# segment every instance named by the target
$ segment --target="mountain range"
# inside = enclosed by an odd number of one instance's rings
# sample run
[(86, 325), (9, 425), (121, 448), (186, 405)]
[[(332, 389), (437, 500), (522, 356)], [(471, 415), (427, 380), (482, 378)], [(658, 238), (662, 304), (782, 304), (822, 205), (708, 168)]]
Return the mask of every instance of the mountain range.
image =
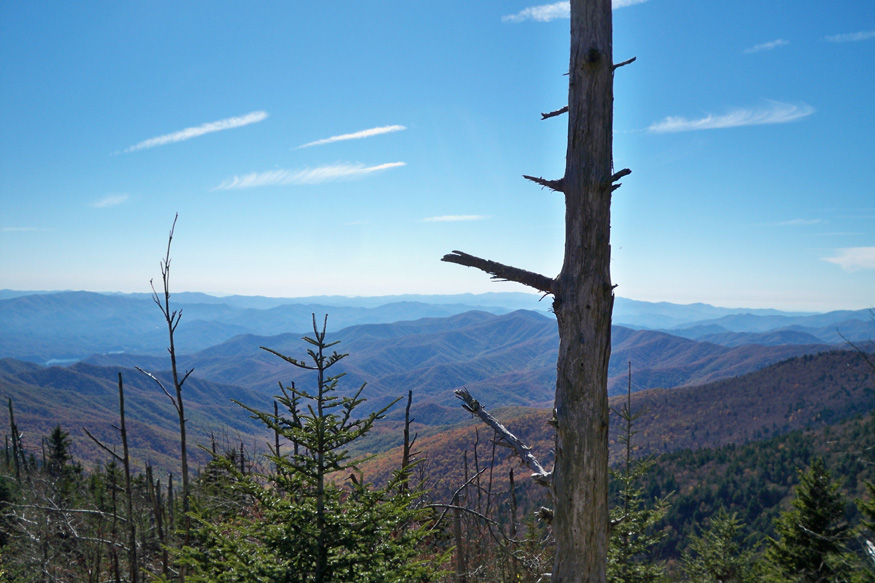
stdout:
[[(301, 359), (305, 350), (302, 335), (327, 321), (330, 341), (340, 341), (337, 349), (350, 355), (337, 366), (345, 374), (342, 385), (351, 391), (366, 382), (367, 407), (375, 410), (414, 390), (416, 430), (431, 436), (467, 419), (453, 395), (453, 390), (465, 386), (487, 407), (513, 407), (539, 418), (552, 406), (558, 337), (549, 305), (528, 294), (492, 294), (449, 296), (390, 296), (382, 298), (267, 298), (179, 293), (171, 299), (184, 315), (175, 337), (181, 369), (195, 369), (186, 386), (186, 401), (194, 442), (205, 446), (217, 438), (262, 450), (266, 435), (231, 398), (258, 409), (268, 409), (279, 382), (307, 386), (312, 380), (260, 346)], [(140, 437), (133, 449), (138, 459), (173, 468), (176, 445), (175, 413), (168, 399), (152, 381), (132, 368), (141, 367), (167, 377), (166, 326), (149, 294), (100, 294), (88, 292), (27, 293), (0, 291), (0, 331), (0, 397), (12, 398), (18, 422), (33, 446), (59, 422), (71, 431), (77, 448), (89, 459), (100, 459), (97, 447), (81, 434), (80, 425), (109, 441), (116, 440), (118, 372), (123, 374), (130, 419)], [(702, 440), (697, 424), (733, 418), (732, 413), (760, 406), (726, 396), (726, 391), (749, 395), (775, 391), (768, 378), (776, 363), (791, 362), (798, 368), (814, 355), (855, 353), (834, 351), (875, 337), (875, 321), (869, 311), (806, 314), (761, 310), (732, 310), (704, 305), (653, 304), (618, 298), (612, 334), (609, 394), (625, 394), (631, 362), (631, 387), (642, 399), (654, 389), (673, 388), (658, 394), (671, 395), (661, 414), (690, 424), (681, 430), (660, 425), (664, 438), (679, 442), (688, 432)], [(818, 408), (827, 419), (866, 405), (867, 394), (846, 388), (854, 397), (848, 402), (836, 388)], [(362, 447), (379, 452), (398, 442), (396, 429), (402, 412), (397, 406), (380, 429)], [(708, 410), (699, 390), (729, 382), (721, 397), (727, 408)], [(783, 386), (775, 398), (795, 399), (791, 390)], [(744, 391), (734, 383), (754, 378)], [(784, 428), (782, 417), (775, 417), (774, 428)], [(684, 413), (694, 401), (700, 409)], [(72, 366), (51, 366), (61, 360)], [(847, 366), (834, 357), (834, 366)]]
[[(304, 298), (273, 298), (242, 296), (217, 297), (192, 291), (172, 295), (172, 303), (184, 315), (176, 337), (187, 353), (196, 352), (244, 334), (270, 336), (285, 333), (299, 334), (310, 329), (310, 314), (330, 314), (328, 325), (331, 332), (359, 324), (407, 321), (430, 317), (446, 317), (474, 310), (500, 315), (524, 308), (549, 317), (550, 302), (532, 294), (518, 293), (463, 294), (443, 296), (390, 296), (363, 298), (320, 296)], [(78, 361), (93, 354), (128, 352), (157, 355), (165, 352), (166, 332), (160, 313), (148, 294), (106, 294), (90, 292), (19, 292), (0, 289), (0, 355), (38, 363)], [(866, 310), (808, 314), (776, 311), (720, 308), (703, 304), (684, 305), (646, 302), (616, 298), (613, 324), (634, 329), (661, 330), (677, 336), (729, 346), (748, 344), (839, 344), (845, 339), (864, 340), (875, 337), (875, 322)]]

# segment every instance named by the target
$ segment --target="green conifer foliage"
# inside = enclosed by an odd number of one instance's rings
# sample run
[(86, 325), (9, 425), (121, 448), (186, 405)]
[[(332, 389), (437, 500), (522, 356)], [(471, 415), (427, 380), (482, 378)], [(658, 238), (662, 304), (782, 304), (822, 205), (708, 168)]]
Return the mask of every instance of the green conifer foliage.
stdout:
[(863, 516), (863, 526), (867, 531), (866, 536), (863, 541), (863, 550), (866, 556), (868, 569), (872, 580), (875, 580), (875, 536), (872, 535), (875, 533), (875, 484), (867, 481), (865, 484), (868, 495), (868, 500), (858, 500), (857, 504)]
[(775, 523), (776, 539), (768, 539), (765, 555), (767, 580), (807, 583), (831, 583), (851, 580), (851, 574), (854, 570), (855, 558), (846, 546), (853, 538), (852, 528), (844, 521), (845, 500), (836, 483), (832, 481), (822, 459), (815, 459), (807, 471), (800, 474), (800, 482), (796, 489), (792, 507), (780, 515)]
[(709, 527), (692, 536), (689, 546), (682, 556), (683, 570), (686, 576), (686, 580), (698, 583), (751, 583), (755, 580), (752, 573), (753, 561), (753, 553), (745, 548), (740, 536), (742, 524), (735, 513), (730, 514), (722, 506), (711, 519)]
[(314, 372), (317, 378), (312, 392), (292, 386), (281, 388), (279, 413), (246, 409), (292, 445), (268, 456), (267, 470), (245, 474), (225, 456), (215, 460), (231, 478), (230, 482), (238, 500), (246, 500), (236, 515), (212, 522), (206, 511), (196, 511), (195, 543), (183, 550), (179, 563), (189, 565), (189, 582), (315, 582), (398, 583), (430, 580), (435, 572), (431, 562), (419, 558), (420, 544), (429, 534), (429, 512), (418, 505), (418, 491), (401, 487), (411, 468), (401, 468), (385, 487), (379, 488), (363, 481), (345, 447), (368, 432), (389, 407), (360, 418), (356, 416), (356, 408), (363, 404), (362, 387), (350, 397), (337, 394), (339, 375), (328, 371), (347, 355), (328, 350), (337, 344), (325, 342), (325, 324), (320, 331), (313, 318), (313, 337), (306, 337), (308, 360), (298, 360), (265, 348), (294, 366)]
[(624, 431), (619, 437), (620, 442), (626, 446), (624, 465), (621, 470), (611, 469), (611, 477), (619, 486), (619, 503), (612, 508), (610, 513), (612, 526), (610, 540), (607, 569), (608, 581), (619, 583), (653, 583), (663, 580), (665, 575), (664, 562), (653, 559), (652, 552), (654, 547), (665, 535), (658, 530), (657, 525), (665, 515), (668, 507), (667, 497), (649, 501), (640, 484), (642, 477), (648, 473), (655, 463), (654, 458), (632, 459), (632, 437), (638, 432), (633, 429), (633, 423), (642, 415), (642, 411), (633, 414), (631, 410), (631, 369), (630, 365), (630, 383), (626, 402), (620, 410), (614, 410), (624, 424)]

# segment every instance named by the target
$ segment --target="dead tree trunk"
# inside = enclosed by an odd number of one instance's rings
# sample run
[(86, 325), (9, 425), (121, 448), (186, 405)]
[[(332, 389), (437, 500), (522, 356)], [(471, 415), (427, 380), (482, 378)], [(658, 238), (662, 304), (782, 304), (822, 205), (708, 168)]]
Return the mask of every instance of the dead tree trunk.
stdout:
[(613, 297), (610, 269), (610, 201), (617, 180), (630, 173), (628, 169), (613, 173), (612, 158), (613, 71), (620, 65), (613, 65), (611, 0), (571, 0), (571, 46), (568, 106), (542, 116), (546, 119), (567, 113), (569, 118), (565, 176), (554, 180), (524, 176), (531, 181), (564, 194), (566, 203), (566, 238), (563, 268), (555, 279), (457, 251), (445, 256), (443, 260), (487, 271), (494, 279), (516, 281), (553, 296), (560, 338), (555, 399), (556, 415), (555, 463), (550, 483), (554, 504), (553, 526), (556, 543), (556, 557), (552, 574), (552, 583), (605, 582), (609, 523), (608, 500), (608, 431), (607, 372), (610, 353), (610, 332)]
[(563, 190), (566, 198), (566, 240), (563, 266), (558, 279), (554, 308), (559, 328), (560, 346), (557, 364), (556, 411), (556, 460), (553, 479), (555, 502), (553, 526), (557, 547), (552, 582), (605, 582), (608, 538), (608, 429), (607, 378), (613, 298), (610, 270), (610, 204), (613, 187), (612, 162), (613, 76), (611, 0), (576, 0), (571, 2), (571, 55), (569, 73), (569, 130)]

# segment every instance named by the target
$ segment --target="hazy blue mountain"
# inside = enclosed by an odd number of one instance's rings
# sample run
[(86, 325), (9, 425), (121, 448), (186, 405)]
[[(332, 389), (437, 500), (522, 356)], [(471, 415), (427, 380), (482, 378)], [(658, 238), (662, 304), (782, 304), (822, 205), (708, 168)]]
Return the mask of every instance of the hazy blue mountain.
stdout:
[[(443, 318), (427, 318), (413, 321), (352, 326), (331, 334), (328, 339), (341, 342), (336, 349), (351, 355), (338, 366), (346, 375), (344, 382), (356, 386), (366, 382), (372, 406), (385, 404), (412, 389), (417, 393), (417, 401), (450, 407), (454, 405), (453, 389), (466, 386), (488, 405), (549, 406), (554, 392), (558, 337), (554, 319), (527, 310), (498, 315), (474, 311)], [(613, 327), (613, 352), (609, 370), (609, 392), (613, 395), (626, 391), (628, 363), (633, 363), (633, 390), (694, 384), (748, 373), (789, 357), (827, 350), (831, 347), (822, 344), (766, 346), (758, 345), (726, 346), (682, 338), (662, 332)], [(299, 333), (273, 336), (243, 335), (196, 353), (179, 357), (181, 366), (194, 369), (201, 378), (274, 393), (278, 382), (307, 382), (306, 374), (300, 373), (275, 356), (260, 349), (262, 345), (299, 359), (305, 348)], [(87, 362), (104, 366), (139, 366), (160, 370), (167, 367), (166, 357), (113, 354), (90, 357)]]
[[(113, 425), (118, 426), (118, 374), (122, 373), (125, 394), (126, 418), (133, 464), (140, 471), (147, 462), (178, 473), (178, 417), (170, 401), (153, 380), (134, 370), (115, 367), (100, 367), (82, 363), (67, 367), (47, 367), (11, 359), (0, 359), (0, 398), (12, 400), (17, 425), (24, 434), (23, 441), (27, 450), (39, 456), (41, 439), (59, 424), (70, 434), (74, 456), (90, 461), (106, 460), (107, 456), (84, 433), (84, 427), (99, 439), (120, 451), (120, 439)], [(230, 401), (234, 399), (253, 407), (268, 410), (272, 405), (269, 396), (243, 388), (211, 382), (191, 376), (184, 386), (184, 394), (190, 454), (200, 465), (209, 457), (199, 446), (209, 447), (214, 436), (221, 446), (225, 441), (237, 446), (242, 440), (248, 449), (265, 442), (266, 432), (240, 407)], [(159, 375), (168, 387), (172, 386), (166, 375)]]
[[(166, 350), (166, 326), (158, 308), (147, 294), (101, 294), (89, 292), (60, 292), (49, 294), (30, 294), (0, 300), (0, 355), (43, 363), (51, 360), (80, 359), (94, 353), (127, 352), (162, 355)], [(183, 312), (177, 338), (181, 350), (195, 352), (245, 333), (265, 335), (305, 331), (310, 327), (311, 314), (331, 314), (329, 329), (335, 330), (357, 324), (447, 316), (471, 310), (473, 306), (451, 303), (399, 302), (371, 307), (329, 306), (315, 304), (291, 303), (260, 309), (204, 300), (204, 294), (173, 294), (173, 307)], [(486, 306), (483, 310), (506, 314), (507, 309), (499, 306)]]
[(694, 323), (703, 323), (730, 315), (747, 314), (758, 317), (769, 316), (798, 316), (811, 315), (800, 312), (786, 312), (770, 309), (729, 308), (717, 307), (702, 303), (687, 304), (683, 305), (666, 302), (647, 302), (617, 297), (614, 304), (613, 317), (614, 324), (634, 328), (664, 329), (686, 327)]
[[(311, 314), (330, 314), (329, 331), (335, 331), (355, 325), (417, 320), (426, 317), (442, 318), (474, 310), (501, 315), (522, 306), (549, 318), (550, 300), (533, 294), (515, 293), (462, 294), (441, 296), (406, 295), (358, 298), (323, 296), (304, 298), (273, 298), (241, 296), (217, 297), (195, 292), (173, 294), (174, 307), (183, 311), (177, 338), (181, 352), (194, 353), (244, 334), (271, 336), (287, 333), (299, 334), (309, 329)], [(2, 290), (0, 305), (0, 355), (41, 363), (72, 361), (93, 354), (122, 352), (150, 355), (165, 354), (166, 330), (161, 314), (148, 294), (103, 294), (86, 292), (30, 293)], [(729, 346), (748, 344), (777, 344), (843, 343), (841, 334), (856, 341), (875, 337), (875, 321), (866, 310), (810, 314), (783, 313), (773, 310), (750, 310), (719, 308), (702, 304), (683, 305), (645, 302), (617, 298), (613, 324), (636, 329), (664, 329), (674, 335)]]
[[(478, 294), (462, 294), (430, 295), (412, 294), (377, 296), (325, 296), (287, 297), (244, 296), (240, 295), (214, 296), (198, 292), (182, 292), (173, 295), (173, 299), (181, 303), (219, 303), (236, 307), (262, 310), (288, 305), (306, 304), (335, 307), (375, 308), (389, 304), (415, 303), (438, 304), (455, 304), (468, 306), (468, 309), (488, 309), (501, 308), (508, 312), (518, 309), (538, 310), (540, 295), (517, 292), (493, 292)], [(550, 301), (545, 299), (541, 304), (545, 312), (550, 306)], [(135, 294), (124, 294), (140, 298), (149, 298), (150, 294)]]
[[(862, 310), (852, 311), (844, 310), (818, 314), (796, 315), (781, 314), (777, 315), (758, 315), (750, 311), (732, 314), (710, 319), (702, 319), (695, 322), (695, 326), (718, 326), (730, 332), (764, 332), (782, 329), (793, 326), (808, 329), (831, 327), (851, 321), (872, 322), (873, 318), (870, 310)], [(668, 330), (687, 328), (688, 324), (673, 327)]]
[(793, 344), (815, 344), (824, 343), (821, 338), (805, 331), (799, 330), (784, 329), (780, 330), (759, 333), (725, 332), (696, 336), (697, 340), (718, 344), (724, 346), (739, 346), (747, 344), (756, 344), (770, 346)]

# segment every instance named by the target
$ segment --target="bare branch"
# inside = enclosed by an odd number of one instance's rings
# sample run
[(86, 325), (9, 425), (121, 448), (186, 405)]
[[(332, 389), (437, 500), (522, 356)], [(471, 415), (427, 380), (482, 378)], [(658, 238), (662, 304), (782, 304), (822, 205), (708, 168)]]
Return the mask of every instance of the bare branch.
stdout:
[(612, 175), (611, 180), (611, 182), (615, 182), (628, 175), (632, 172), (629, 168), (626, 168), (620, 171), (619, 171)]
[(167, 390), (162, 382), (156, 377), (152, 374), (139, 367), (134, 368), (149, 377), (158, 384), (158, 385), (171, 401), (174, 407), (178, 412), (179, 410), (176, 400)]
[(552, 478), (552, 473), (545, 470), (531, 452), (531, 448), (514, 435), (496, 419), (482, 408), (479, 402), (473, 398), (466, 388), (455, 390), (455, 395), (464, 403), (463, 408), (476, 415), (488, 425), (504, 440), (511, 445), (517, 454), (528, 467), (533, 471), (532, 478), (541, 485), (549, 486)]
[(100, 447), (106, 451), (118, 461), (120, 462), (124, 461), (122, 457), (105, 445), (90, 433), (87, 429), (83, 427), (83, 429), (88, 436), (90, 438)]
[(92, 515), (107, 518), (114, 518), (123, 522), (128, 522), (124, 517), (117, 514), (108, 513), (97, 510), (85, 509), (77, 509), (63, 508), (55, 506), (45, 506), (33, 504), (8, 504), (8, 507), (12, 508), (31, 509), (53, 512)]
[(550, 188), (551, 190), (559, 192), (564, 192), (564, 179), (548, 180), (541, 177), (535, 177), (528, 175), (523, 175), (523, 178), (534, 182), (544, 187)]
[(454, 249), (451, 254), (446, 255), (440, 260), (469, 267), (474, 267), (491, 275), (493, 280), (504, 281), (513, 281), (531, 287), (547, 294), (554, 294), (554, 280), (539, 274), (477, 257)]
[(441, 508), (446, 509), (444, 513), (449, 510), (457, 510), (473, 514), (485, 522), (495, 525), (498, 525), (495, 521), (481, 513), (469, 508), (450, 504), (436, 503), (430, 503), (423, 506), (425, 508)]
[(567, 105), (563, 107), (554, 111), (546, 113), (542, 113), (542, 120), (544, 120), (561, 115), (568, 112), (569, 109)]
[(632, 58), (612, 66), (612, 69), (615, 70), (620, 67), (628, 65), (636, 61), (637, 57)]
[[(451, 499), (456, 500), (461, 491), (481, 475), (488, 469), (484, 468), (473, 475), (464, 483), (460, 487), (456, 489)], [(445, 505), (446, 508), (445, 510), (434, 524), (431, 529), (436, 529), (450, 509), (450, 507), (446, 507), (447, 505)]]
[(189, 376), (194, 372), (193, 368), (186, 372), (181, 380), (180, 379), (179, 386), (181, 387)]

